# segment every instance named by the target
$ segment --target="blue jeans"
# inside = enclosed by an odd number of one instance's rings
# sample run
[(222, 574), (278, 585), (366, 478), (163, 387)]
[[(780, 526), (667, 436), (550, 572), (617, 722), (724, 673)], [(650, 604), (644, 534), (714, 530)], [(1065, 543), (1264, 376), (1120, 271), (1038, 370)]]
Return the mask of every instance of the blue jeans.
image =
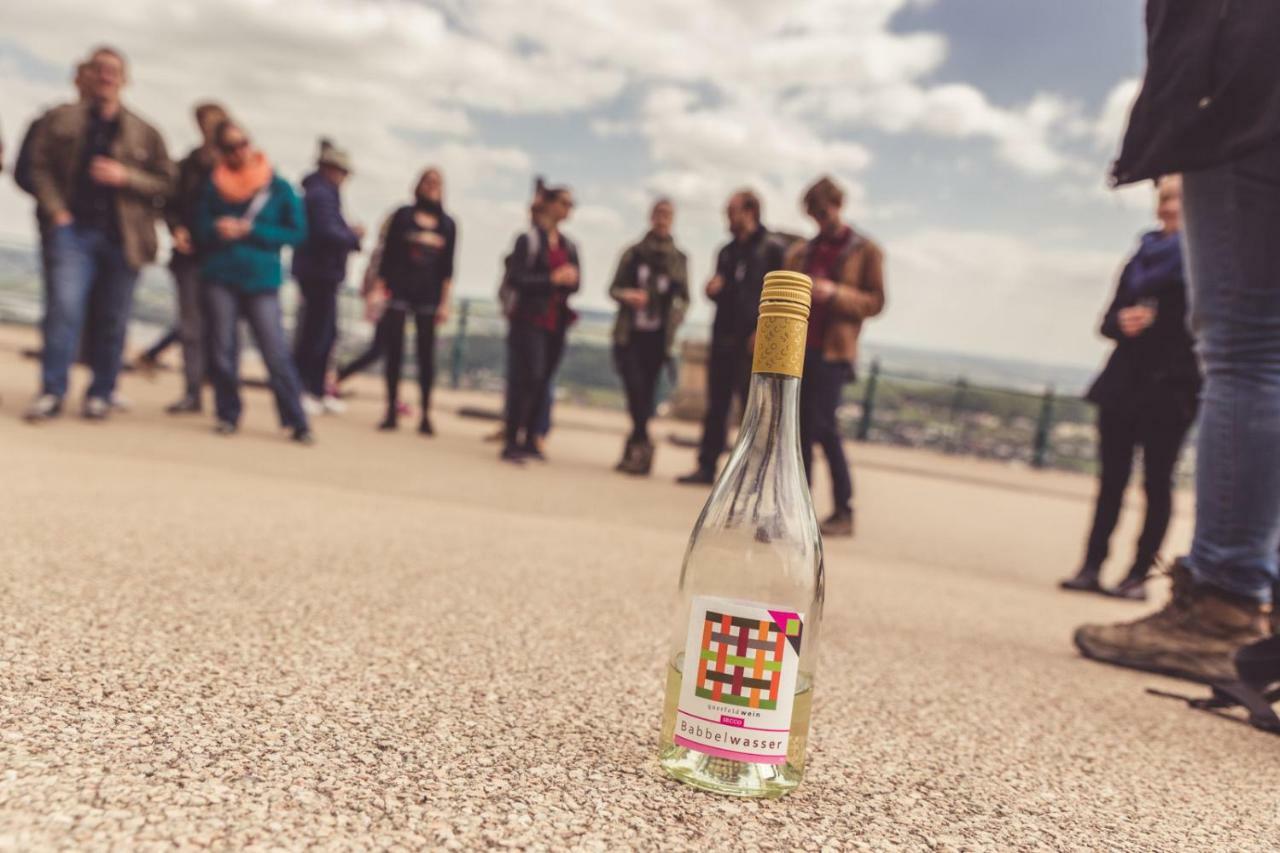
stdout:
[(61, 398), (67, 393), (69, 369), (76, 355), (90, 302), (96, 306), (93, 327), (88, 330), (88, 356), (94, 376), (86, 396), (106, 400), (113, 396), (120, 368), (133, 295), (139, 273), (126, 262), (122, 246), (97, 229), (72, 224), (53, 229), (48, 236), (48, 292), (43, 326), (42, 393)]
[(268, 371), (270, 386), (274, 394), (281, 425), (292, 429), (308, 429), (308, 421), (301, 405), (302, 390), (299, 378), (285, 341), (282, 313), (277, 292), (244, 293), (233, 286), (217, 282), (207, 282), (205, 286), (205, 312), (208, 334), (209, 352), (208, 367), (215, 394), (216, 416), (221, 421), (238, 425), (242, 410), (239, 388), (239, 320), (242, 316), (249, 325), (257, 347)]
[(1192, 322), (1206, 374), (1198, 446), (1196, 532), (1187, 565), (1197, 580), (1234, 594), (1264, 602), (1270, 601), (1277, 578), (1277, 551), (1280, 546), (1280, 145), (1273, 146), (1224, 165), (1184, 175), (1185, 251), (1192, 288)]

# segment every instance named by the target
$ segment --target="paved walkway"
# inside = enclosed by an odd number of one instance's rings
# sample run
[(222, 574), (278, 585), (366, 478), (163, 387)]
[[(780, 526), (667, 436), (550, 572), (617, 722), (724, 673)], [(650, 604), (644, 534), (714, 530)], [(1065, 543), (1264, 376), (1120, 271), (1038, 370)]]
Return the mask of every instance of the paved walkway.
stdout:
[[(620, 440), (572, 422), (613, 417), (563, 410), (547, 467), (503, 468), (480, 437), (491, 425), (449, 415), (462, 398), (441, 393), (437, 439), (375, 433), (377, 382), (366, 382), (350, 414), (318, 423), (319, 446), (298, 449), (275, 436), (267, 395), (249, 391), (247, 429), (233, 440), (213, 437), (205, 420), (171, 420), (158, 412), (176, 392), (176, 376), (125, 381), (136, 412), (99, 426), (72, 419), (35, 429), (16, 420), (31, 391), (35, 366), (16, 356), (28, 333), (0, 332), (0, 849), (192, 846), (474, 848), (503, 845), (539, 849), (1274, 850), (1280, 847), (1280, 740), (1143, 694), (1162, 680), (1080, 661), (1067, 640), (1078, 621), (1137, 615), (1138, 606), (1057, 593), (1052, 584), (1076, 560), (1092, 486), (1087, 480), (887, 449), (857, 447), (861, 534), (855, 542), (828, 542), (828, 597), (807, 784), (783, 802), (739, 802), (691, 791), (662, 779), (654, 763), (670, 602), (687, 534), (705, 495), (670, 482), (691, 463), (691, 451), (661, 446), (653, 479), (635, 482), (610, 472)], [(1180, 546), (1188, 537), (1184, 496), (1173, 536)]]

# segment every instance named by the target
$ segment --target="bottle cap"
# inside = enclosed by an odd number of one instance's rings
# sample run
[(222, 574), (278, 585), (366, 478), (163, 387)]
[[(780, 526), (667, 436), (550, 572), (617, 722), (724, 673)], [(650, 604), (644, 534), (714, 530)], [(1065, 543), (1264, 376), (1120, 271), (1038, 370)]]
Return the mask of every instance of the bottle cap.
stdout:
[(776, 271), (766, 274), (762, 288), (753, 362), (753, 373), (777, 373), (797, 377), (802, 376), (811, 300), (812, 281), (807, 275), (790, 271)]
[(810, 312), (812, 284), (810, 277), (801, 273), (789, 271), (774, 271), (766, 274), (763, 283), (759, 313), (760, 318), (772, 316), (784, 317), (807, 322)]

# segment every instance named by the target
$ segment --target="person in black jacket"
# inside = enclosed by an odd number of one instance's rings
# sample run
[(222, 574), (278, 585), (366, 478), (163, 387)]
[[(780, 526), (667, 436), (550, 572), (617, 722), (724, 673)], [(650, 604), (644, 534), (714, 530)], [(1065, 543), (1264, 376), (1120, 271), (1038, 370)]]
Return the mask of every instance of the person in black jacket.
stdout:
[(1193, 308), (1192, 326), (1206, 375), (1197, 448), (1196, 525), (1190, 553), (1172, 566), (1173, 597), (1163, 609), (1133, 623), (1080, 626), (1073, 640), (1083, 655), (1106, 663), (1208, 682), (1236, 680), (1235, 653), (1270, 634), (1267, 617), (1280, 573), (1276, 554), (1280, 544), (1280, 281), (1280, 66), (1275, 49), (1280, 42), (1280, 3), (1257, 0), (1148, 0), (1148, 70), (1112, 178), (1125, 183), (1182, 173), (1187, 270)]
[(1144, 234), (1139, 249), (1125, 267), (1115, 295), (1102, 323), (1102, 335), (1117, 342), (1115, 349), (1086, 397), (1098, 407), (1100, 481), (1095, 513), (1083, 565), (1075, 576), (1061, 583), (1064, 589), (1100, 592), (1099, 576), (1120, 511), (1132, 468), (1135, 448), (1142, 447), (1146, 498), (1146, 517), (1131, 570), (1111, 594), (1138, 600), (1146, 599), (1144, 585), (1168, 528), (1171, 514), (1173, 472), (1185, 437), (1195, 417), (1201, 377), (1186, 319), (1187, 302), (1181, 239), (1181, 182), (1173, 175), (1160, 182), (1157, 213), (1162, 229)]
[(387, 402), (386, 415), (378, 428), (393, 431), (398, 425), (398, 392), (402, 368), (406, 320), (411, 315), (414, 319), (417, 357), (417, 376), (421, 394), (420, 434), (434, 435), (429, 408), (435, 373), (434, 355), (436, 326), (446, 321), (453, 278), (457, 233), (456, 223), (443, 209), (444, 178), (439, 168), (431, 167), (423, 172), (415, 187), (413, 204), (402, 207), (394, 213), (387, 227), (379, 269), (379, 289), (387, 294), (387, 301), (380, 324), (386, 350), (385, 367)]
[(337, 314), (338, 292), (346, 278), (348, 255), (359, 250), (365, 231), (361, 226), (348, 224), (342, 210), (341, 189), (352, 171), (349, 155), (327, 139), (321, 139), (316, 171), (302, 181), (308, 226), (307, 238), (294, 253), (292, 268), (302, 296), (301, 312), (294, 343), (294, 360), (304, 388), (303, 403), (309, 415), (342, 413), (344, 406), (335, 395), (326, 393), (326, 379), (330, 358), (338, 337)]
[(560, 231), (560, 225), (570, 216), (574, 203), (570, 189), (562, 187), (543, 188), (542, 220), (527, 233), (519, 235), (508, 259), (505, 280), (513, 295), (509, 322), (508, 345), (508, 382), (506, 431), (501, 460), (521, 464), (527, 459), (544, 460), (544, 456), (538, 445), (538, 417), (550, 391), (550, 383), (563, 353), (568, 328), (577, 317), (568, 305), (569, 296), (579, 289), (581, 276), (578, 249), (574, 242)]
[(718, 461), (725, 449), (729, 412), (735, 400), (745, 408), (750, 376), (752, 347), (763, 280), (766, 273), (783, 268), (787, 241), (767, 230), (761, 222), (761, 205), (758, 197), (752, 190), (741, 190), (731, 195), (726, 208), (726, 216), (732, 239), (718, 251), (714, 273), (706, 285), (706, 294), (716, 305), (707, 366), (707, 403), (696, 471), (677, 479), (682, 484), (709, 485), (714, 482)]

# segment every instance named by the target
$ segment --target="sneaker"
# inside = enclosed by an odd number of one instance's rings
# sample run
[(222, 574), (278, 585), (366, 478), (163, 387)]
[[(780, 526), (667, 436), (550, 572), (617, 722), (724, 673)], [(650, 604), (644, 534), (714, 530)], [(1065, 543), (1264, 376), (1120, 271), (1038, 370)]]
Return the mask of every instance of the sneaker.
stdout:
[(424, 415), (420, 420), (418, 428), (419, 434), (426, 436), (435, 436), (434, 428), (430, 418)]
[(1086, 565), (1081, 568), (1075, 575), (1060, 582), (1059, 586), (1062, 590), (1102, 593), (1103, 590), (1099, 581), (1099, 567)]
[(525, 445), (517, 450), (525, 459), (540, 462), (546, 462), (547, 458), (540, 447), (535, 443), (531, 443)]
[(500, 453), (499, 457), (501, 461), (517, 465), (524, 465), (526, 461), (526, 454), (521, 448), (507, 444)]
[(699, 468), (688, 474), (677, 478), (676, 483), (686, 485), (713, 485), (715, 481), (715, 473), (713, 469)]
[(292, 442), (305, 446), (312, 446), (317, 442), (314, 434), (308, 427), (298, 427), (293, 429), (290, 437)]
[(338, 415), (345, 413), (347, 409), (346, 404), (337, 397), (330, 395), (326, 395), (320, 402), (323, 413), (327, 414)]
[(109, 401), (109, 406), (112, 411), (123, 413), (127, 413), (131, 411), (133, 407), (133, 402), (126, 397), (118, 393), (113, 393)]
[(839, 510), (820, 523), (819, 528), (823, 536), (853, 537), (854, 533), (854, 518), (852, 510)]
[(187, 396), (166, 407), (165, 412), (170, 415), (197, 414), (202, 411), (202, 405), (199, 398)]
[(303, 394), (301, 398), (301, 404), (304, 411), (309, 417), (317, 417), (323, 415), (325, 411), (324, 405), (320, 399), (310, 394)]
[(33, 401), (24, 414), (24, 419), (29, 422), (34, 423), (50, 420), (59, 416), (62, 408), (62, 399), (52, 394), (42, 394)]
[(233, 436), (238, 430), (238, 425), (232, 422), (223, 420), (218, 420), (214, 428), (214, 433), (221, 436)]
[(1083, 656), (1101, 662), (1206, 683), (1229, 681), (1237, 678), (1233, 655), (1241, 648), (1269, 635), (1266, 606), (1195, 582), (1186, 566), (1179, 562), (1172, 569), (1172, 597), (1164, 608), (1141, 620), (1111, 625), (1086, 625), (1075, 631), (1074, 642)]
[(102, 421), (107, 419), (111, 411), (112, 407), (111, 402), (105, 399), (97, 397), (89, 397), (85, 400), (82, 412), (83, 417), (88, 420)]

